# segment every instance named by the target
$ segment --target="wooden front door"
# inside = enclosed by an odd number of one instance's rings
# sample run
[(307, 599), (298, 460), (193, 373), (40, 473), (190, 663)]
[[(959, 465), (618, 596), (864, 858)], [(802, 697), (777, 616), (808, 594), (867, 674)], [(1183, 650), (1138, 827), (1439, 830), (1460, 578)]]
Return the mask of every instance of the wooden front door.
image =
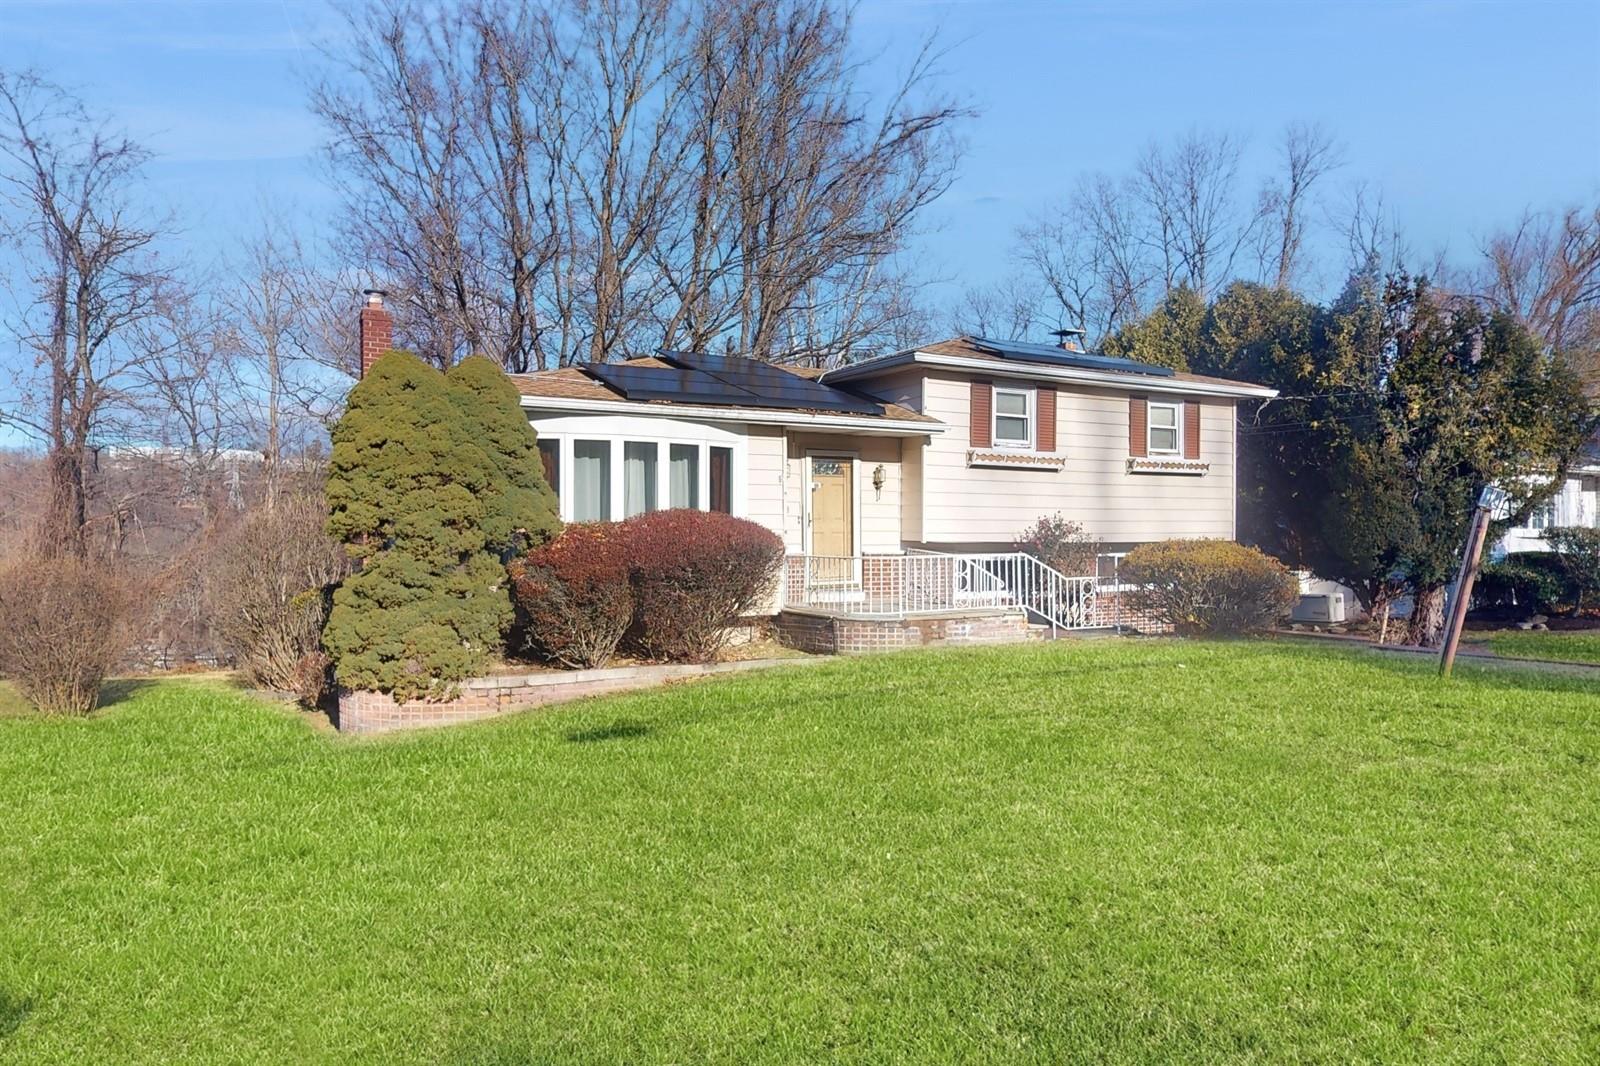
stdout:
[(810, 460), (811, 479), (810, 492), (811, 551), (816, 556), (853, 556), (855, 552), (853, 458), (814, 456)]

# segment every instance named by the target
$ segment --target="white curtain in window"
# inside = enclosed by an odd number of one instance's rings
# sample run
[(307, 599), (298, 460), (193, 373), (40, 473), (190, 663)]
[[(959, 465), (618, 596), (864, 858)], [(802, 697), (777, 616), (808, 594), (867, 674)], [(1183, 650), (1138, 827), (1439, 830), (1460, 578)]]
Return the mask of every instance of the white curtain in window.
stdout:
[(610, 441), (573, 441), (572, 489), (573, 493), (572, 518), (577, 522), (610, 520)]
[(624, 502), (625, 516), (629, 517), (657, 509), (657, 444), (653, 442), (630, 442), (624, 443)]
[(698, 508), (698, 471), (699, 445), (672, 444), (670, 454), (670, 507), (675, 508)]

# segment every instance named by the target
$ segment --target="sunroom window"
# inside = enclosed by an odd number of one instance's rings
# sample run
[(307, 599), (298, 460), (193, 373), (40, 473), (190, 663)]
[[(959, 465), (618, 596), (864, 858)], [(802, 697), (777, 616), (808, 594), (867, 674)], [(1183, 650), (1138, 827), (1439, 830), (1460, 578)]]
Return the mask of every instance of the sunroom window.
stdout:
[(573, 444), (572, 485), (572, 522), (607, 521), (611, 519), (611, 442), (604, 440), (574, 440)]
[(658, 461), (658, 445), (654, 442), (627, 441), (624, 445), (623, 467), (624, 471), (624, 517), (630, 517), (657, 509)]
[(995, 446), (1032, 447), (1031, 391), (1027, 390), (1003, 388), (995, 388), (993, 392), (994, 417), (992, 438)]
[(697, 508), (699, 504), (699, 464), (700, 446), (693, 444), (672, 444), (670, 451), (670, 507), (675, 508)]

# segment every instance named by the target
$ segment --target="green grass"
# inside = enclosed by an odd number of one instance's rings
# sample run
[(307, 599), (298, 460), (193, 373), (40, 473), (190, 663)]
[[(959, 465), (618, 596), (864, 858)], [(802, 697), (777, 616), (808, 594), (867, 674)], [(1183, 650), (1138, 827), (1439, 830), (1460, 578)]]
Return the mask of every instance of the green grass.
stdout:
[(1301, 645), (1086, 642), (864, 658), (677, 687), (441, 732), (361, 741), (314, 732), (301, 717), (215, 686), (155, 684), (133, 690), (91, 720), (0, 720), (0, 1062), (689, 1062), (1452, 1061), (1591, 1062), (1600, 1059), (1600, 692), (1580, 681), (1464, 666), (1454, 683), (1436, 683), (1431, 665)]
[(1535, 631), (1507, 630), (1487, 634), (1483, 640), (1496, 654), (1516, 657), (1600, 664), (1600, 630), (1578, 631)]

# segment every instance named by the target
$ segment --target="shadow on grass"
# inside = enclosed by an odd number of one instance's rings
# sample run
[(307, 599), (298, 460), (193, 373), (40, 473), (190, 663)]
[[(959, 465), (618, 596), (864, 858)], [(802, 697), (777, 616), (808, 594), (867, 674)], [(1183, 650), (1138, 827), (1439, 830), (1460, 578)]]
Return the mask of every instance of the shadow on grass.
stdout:
[(0, 1041), (3, 1041), (14, 1033), (21, 1026), (33, 1009), (33, 1000), (26, 998), (19, 998), (0, 989)]
[(130, 699), (142, 691), (159, 684), (159, 680), (147, 678), (117, 678), (104, 681), (95, 710), (104, 710), (116, 704)]
[(633, 738), (649, 735), (655, 731), (652, 726), (640, 722), (623, 719), (606, 725), (568, 732), (564, 738), (571, 743), (592, 743)]

